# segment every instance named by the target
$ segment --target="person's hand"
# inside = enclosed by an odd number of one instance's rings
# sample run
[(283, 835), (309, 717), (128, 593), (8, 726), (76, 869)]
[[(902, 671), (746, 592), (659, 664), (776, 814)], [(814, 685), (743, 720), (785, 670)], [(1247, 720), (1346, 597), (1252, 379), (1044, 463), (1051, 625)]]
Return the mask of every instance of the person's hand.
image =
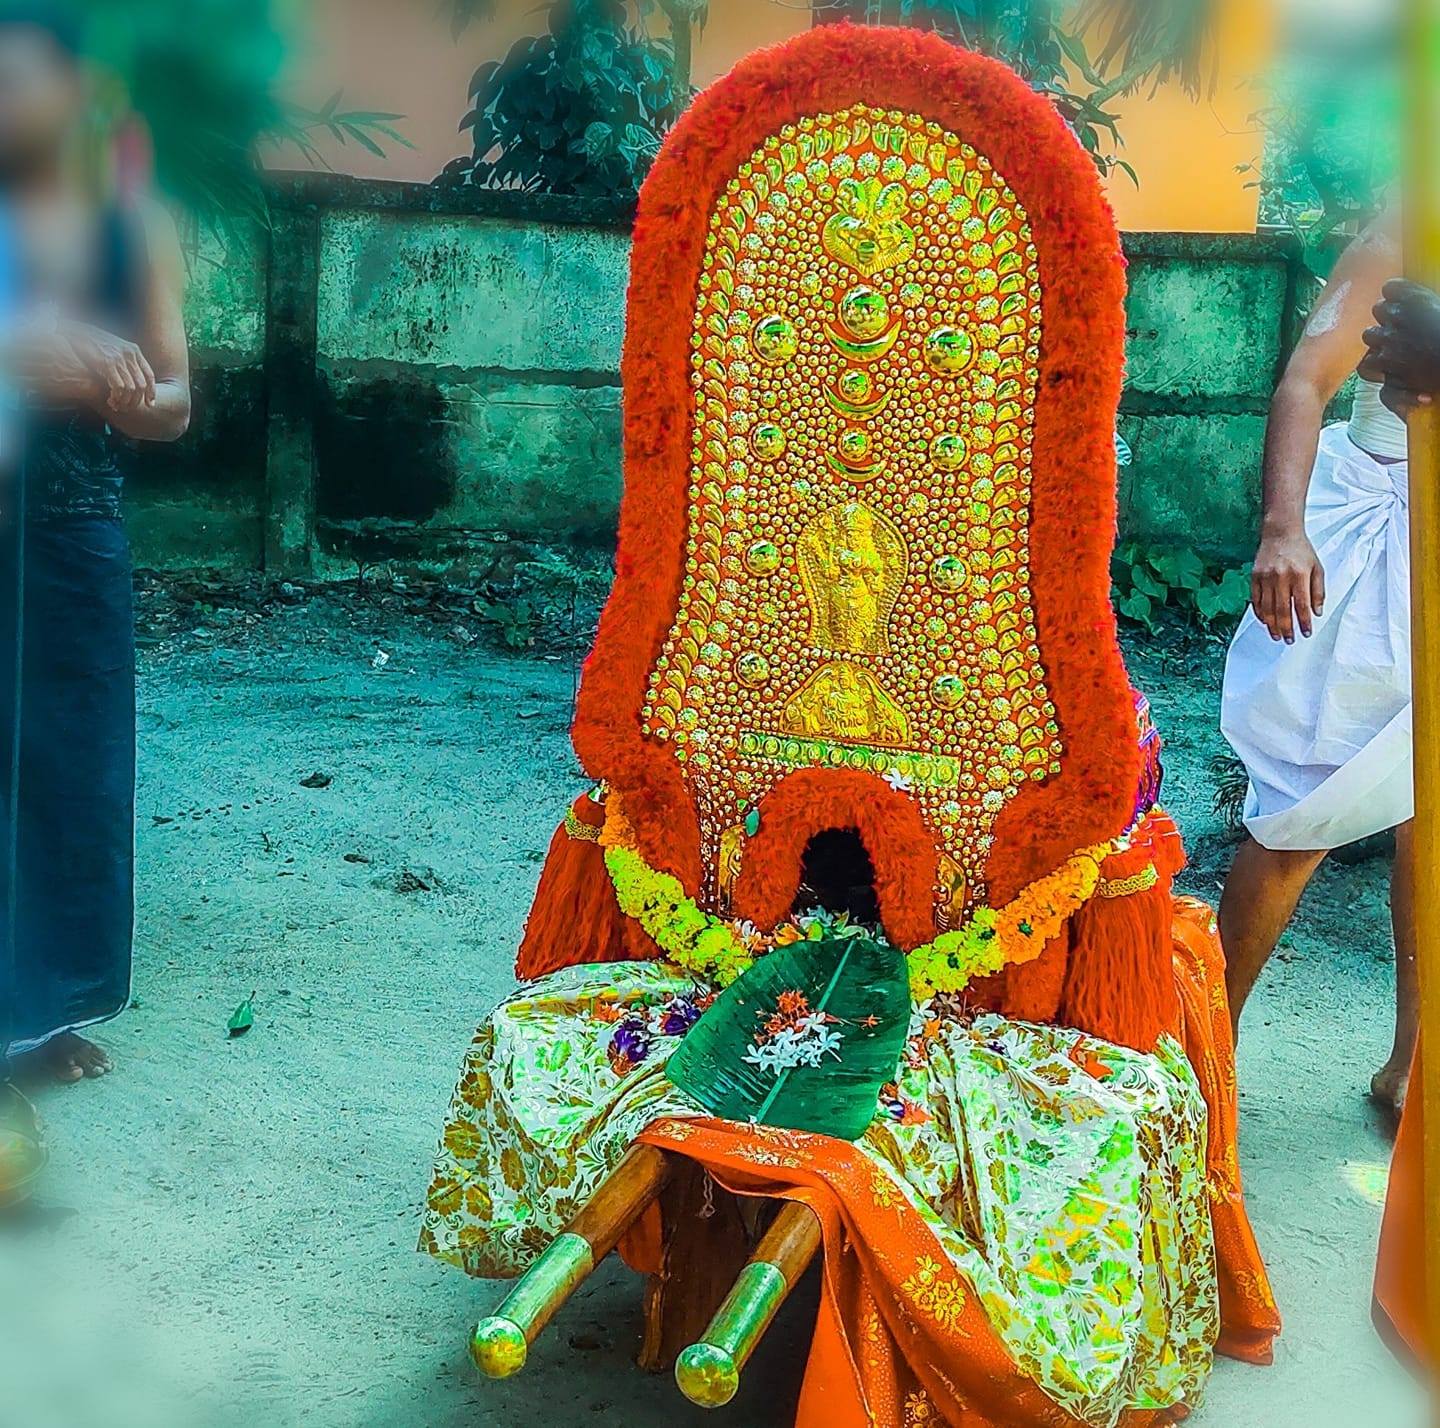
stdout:
[(69, 323), (61, 325), (61, 333), (67, 337), (80, 361), (103, 383), (106, 390), (104, 405), (114, 412), (127, 412), (153, 404), (156, 398), (156, 379), (152, 368), (139, 347), (134, 343), (87, 324)]
[(1431, 290), (1402, 278), (1386, 283), (1382, 301), (1373, 308), (1376, 324), (1362, 334), (1369, 350), (1357, 369), (1363, 379), (1382, 384), (1382, 402), (1404, 419), (1416, 406), (1429, 405), (1440, 390), (1440, 296)]
[(1307, 639), (1312, 633), (1314, 618), (1322, 614), (1325, 597), (1325, 580), (1323, 567), (1309, 539), (1302, 532), (1288, 535), (1267, 535), (1262, 538), (1252, 570), (1251, 601), (1256, 616), (1274, 639), (1294, 643), (1296, 627)]

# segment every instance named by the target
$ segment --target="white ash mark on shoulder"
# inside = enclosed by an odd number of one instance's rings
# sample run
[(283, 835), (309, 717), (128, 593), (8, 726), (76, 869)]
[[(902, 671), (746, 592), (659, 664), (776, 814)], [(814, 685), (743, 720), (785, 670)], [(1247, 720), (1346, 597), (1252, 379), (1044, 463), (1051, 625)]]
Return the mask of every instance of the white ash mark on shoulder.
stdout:
[(1344, 281), (1333, 289), (1326, 292), (1322, 300), (1315, 308), (1306, 324), (1305, 333), (1306, 338), (1320, 338), (1335, 330), (1338, 325), (1351, 289), (1350, 281)]

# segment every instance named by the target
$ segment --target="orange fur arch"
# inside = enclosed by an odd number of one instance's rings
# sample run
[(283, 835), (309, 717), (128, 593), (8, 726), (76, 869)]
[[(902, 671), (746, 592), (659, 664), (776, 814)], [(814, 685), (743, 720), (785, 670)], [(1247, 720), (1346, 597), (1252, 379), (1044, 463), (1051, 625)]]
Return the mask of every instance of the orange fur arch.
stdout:
[(734, 898), (734, 914), (765, 928), (774, 927), (790, 915), (800, 883), (802, 860), (814, 829), (814, 807), (823, 798), (833, 827), (857, 833), (874, 868), (874, 884), (884, 930), (895, 946), (908, 950), (933, 937), (931, 906), (936, 857), (932, 839), (913, 803), (881, 782), (867, 776), (839, 771), (801, 770), (784, 779), (767, 798), (758, 832), (748, 840)]

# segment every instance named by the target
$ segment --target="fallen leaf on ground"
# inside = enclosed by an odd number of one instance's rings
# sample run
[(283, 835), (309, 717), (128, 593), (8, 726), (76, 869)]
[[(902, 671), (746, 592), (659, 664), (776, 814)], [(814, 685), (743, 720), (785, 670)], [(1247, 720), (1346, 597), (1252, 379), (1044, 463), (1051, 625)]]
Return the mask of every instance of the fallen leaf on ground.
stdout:
[(233, 1038), (243, 1035), (251, 1029), (254, 1023), (253, 993), (239, 1005), (231, 1016), (227, 1024), (228, 1035)]

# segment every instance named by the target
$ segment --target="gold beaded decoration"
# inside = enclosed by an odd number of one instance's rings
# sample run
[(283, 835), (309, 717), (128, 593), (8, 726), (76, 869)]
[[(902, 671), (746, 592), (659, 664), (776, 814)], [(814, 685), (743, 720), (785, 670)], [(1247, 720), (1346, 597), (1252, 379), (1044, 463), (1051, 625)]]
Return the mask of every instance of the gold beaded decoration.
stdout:
[(864, 106), (803, 119), (768, 139), (729, 182), (711, 218), (691, 340), (694, 423), (685, 573), (678, 613), (650, 677), (642, 727), (674, 750), (700, 813), (706, 902), (719, 902), (722, 842), (786, 772), (812, 766), (868, 772), (909, 793), (933, 832), (946, 874), (934, 891), (940, 920), (959, 915), (956, 897), (980, 898), (995, 818), (1024, 783), (1058, 773), (1062, 747), (1037, 642), (1028, 571), (1032, 436), (1042, 314), (1037, 257), (1025, 212), (1003, 177), (970, 144), (923, 117)]

